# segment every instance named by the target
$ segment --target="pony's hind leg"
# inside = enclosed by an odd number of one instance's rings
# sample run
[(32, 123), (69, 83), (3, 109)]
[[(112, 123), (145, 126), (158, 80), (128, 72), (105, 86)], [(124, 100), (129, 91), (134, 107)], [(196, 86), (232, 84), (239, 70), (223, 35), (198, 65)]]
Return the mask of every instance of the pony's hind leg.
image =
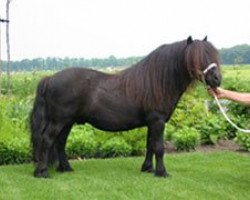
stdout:
[(49, 176), (47, 168), (49, 157), (49, 153), (51, 149), (52, 143), (51, 139), (49, 137), (45, 136), (44, 138), (43, 136), (42, 144), (40, 146), (38, 158), (38, 162), (37, 162), (35, 171), (34, 172), (34, 176), (36, 177), (40, 177), (47, 178)]
[(42, 136), (42, 138), (38, 155), (38, 162), (35, 169), (34, 174), (35, 177), (40, 177), (45, 178), (49, 177), (48, 170), (48, 164), (50, 156), (51, 150), (52, 149), (59, 132), (60, 132), (62, 126), (59, 124), (55, 124), (49, 123), (44, 132)]
[(72, 171), (74, 171), (73, 170), (70, 165), (67, 158), (65, 150), (66, 141), (72, 127), (72, 125), (67, 125), (61, 132), (57, 139), (56, 146), (58, 153), (59, 164), (57, 168), (57, 171), (63, 172)]

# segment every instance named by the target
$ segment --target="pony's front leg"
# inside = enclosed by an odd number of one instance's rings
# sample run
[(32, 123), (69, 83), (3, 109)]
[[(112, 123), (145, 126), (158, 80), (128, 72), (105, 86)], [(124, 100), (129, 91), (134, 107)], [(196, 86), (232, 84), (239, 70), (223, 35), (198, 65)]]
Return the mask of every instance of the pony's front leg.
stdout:
[(141, 171), (144, 172), (154, 172), (153, 165), (153, 151), (152, 136), (152, 132), (149, 127), (148, 129), (147, 138), (147, 144), (146, 146), (147, 150), (145, 160), (141, 168)]
[(152, 142), (153, 150), (155, 154), (156, 162), (155, 175), (160, 177), (164, 177), (168, 176), (168, 174), (165, 168), (164, 163), (164, 159), (163, 161), (164, 155), (164, 144), (163, 135), (165, 123), (166, 122), (162, 120), (158, 120), (156, 121), (150, 125), (150, 128), (152, 132)]

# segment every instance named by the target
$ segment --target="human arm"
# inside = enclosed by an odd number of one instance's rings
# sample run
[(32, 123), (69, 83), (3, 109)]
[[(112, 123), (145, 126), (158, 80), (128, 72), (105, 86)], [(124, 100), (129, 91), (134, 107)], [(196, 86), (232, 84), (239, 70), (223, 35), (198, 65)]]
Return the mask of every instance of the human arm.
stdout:
[(229, 90), (228, 90), (221, 88), (218, 87), (218, 88), (208, 90), (210, 95), (214, 96), (215, 95), (220, 99), (226, 99), (231, 100), (237, 102), (241, 104), (248, 105), (250, 106), (250, 93), (245, 93), (237, 92)]

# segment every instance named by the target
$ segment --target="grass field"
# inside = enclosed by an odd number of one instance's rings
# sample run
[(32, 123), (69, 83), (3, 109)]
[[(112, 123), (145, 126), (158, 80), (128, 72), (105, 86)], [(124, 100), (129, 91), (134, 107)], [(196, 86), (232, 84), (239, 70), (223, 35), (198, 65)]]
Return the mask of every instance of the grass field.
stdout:
[(0, 167), (0, 200), (23, 199), (27, 200), (52, 199), (68, 200), (75, 199), (117, 199), (144, 199), (142, 200), (151, 199), (200, 199), (234, 199), (240, 200), (249, 199), (250, 193), (250, 155), (230, 152), (197, 153), (190, 153), (174, 154), (168, 155), (165, 159), (171, 177), (167, 178), (156, 178), (152, 174), (142, 173), (139, 170), (143, 160), (143, 157), (109, 159), (105, 160), (98, 160), (70, 161), (75, 171), (70, 173), (60, 174), (51, 169), (51, 179), (38, 179), (32, 177), (33, 166), (30, 164)]

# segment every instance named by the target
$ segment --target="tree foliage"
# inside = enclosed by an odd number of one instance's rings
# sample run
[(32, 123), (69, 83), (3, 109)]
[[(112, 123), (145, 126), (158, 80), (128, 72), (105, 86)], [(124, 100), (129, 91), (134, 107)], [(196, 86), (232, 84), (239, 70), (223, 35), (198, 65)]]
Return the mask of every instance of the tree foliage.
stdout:
[[(134, 64), (139, 61), (142, 57), (137, 57), (119, 58), (119, 59), (114, 56), (109, 56), (111, 57), (101, 59), (99, 58), (86, 59), (84, 58), (71, 58), (67, 57), (63, 58), (53, 57), (41, 58), (29, 59), (25, 59), (18, 61), (12, 61), (11, 63), (11, 67), (12, 71), (24, 71), (45, 70), (59, 70), (70, 67), (76, 67), (97, 68), (114, 67), (129, 66)], [(3, 62), (3, 70), (6, 71), (6, 62)]]
[[(101, 58), (84, 59), (86, 58), (71, 58), (67, 57), (63, 58), (55, 57), (40, 58), (30, 59), (25, 59), (18, 61), (11, 61), (11, 71), (23, 71), (46, 70), (59, 70), (70, 67), (78, 67), (95, 68), (116, 67), (120, 67), (124, 66), (125, 67), (130, 66), (134, 64), (139, 61), (143, 57), (137, 57), (117, 58), (112, 55), (107, 58), (99, 59)], [(250, 64), (250, 45), (238, 45), (231, 48), (224, 48), (219, 51), (222, 64)], [(6, 71), (6, 62), (3, 62), (3, 70)]]
[(246, 45), (247, 44), (243, 45), (238, 45), (231, 48), (224, 48), (220, 50), (220, 54), (222, 61), (223, 64), (249, 64), (250, 62), (250, 45)]

